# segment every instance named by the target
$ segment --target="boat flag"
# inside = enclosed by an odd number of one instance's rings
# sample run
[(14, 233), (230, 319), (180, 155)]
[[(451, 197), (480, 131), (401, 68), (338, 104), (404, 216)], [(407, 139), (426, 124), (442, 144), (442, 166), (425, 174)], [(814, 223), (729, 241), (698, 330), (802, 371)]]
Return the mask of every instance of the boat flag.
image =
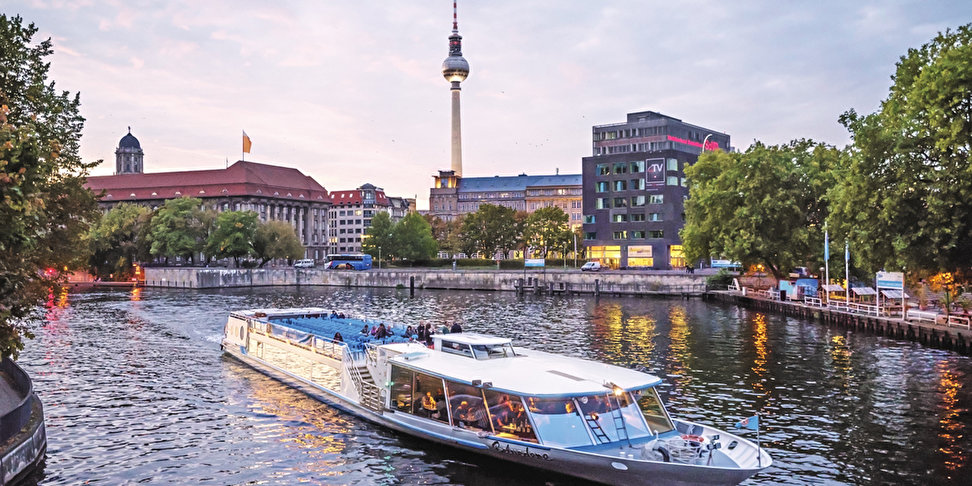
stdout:
[(759, 415), (754, 416), (743, 419), (735, 424), (735, 428), (745, 428), (751, 430), (758, 430), (759, 426)]

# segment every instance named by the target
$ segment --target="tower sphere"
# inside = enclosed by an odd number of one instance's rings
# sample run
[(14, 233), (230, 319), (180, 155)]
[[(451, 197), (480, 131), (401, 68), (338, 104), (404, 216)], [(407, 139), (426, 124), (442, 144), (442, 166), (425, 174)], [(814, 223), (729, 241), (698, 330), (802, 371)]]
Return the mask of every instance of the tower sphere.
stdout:
[(467, 78), (469, 71), (469, 63), (461, 56), (450, 56), (442, 63), (442, 73), (446, 80), (450, 82), (462, 82)]

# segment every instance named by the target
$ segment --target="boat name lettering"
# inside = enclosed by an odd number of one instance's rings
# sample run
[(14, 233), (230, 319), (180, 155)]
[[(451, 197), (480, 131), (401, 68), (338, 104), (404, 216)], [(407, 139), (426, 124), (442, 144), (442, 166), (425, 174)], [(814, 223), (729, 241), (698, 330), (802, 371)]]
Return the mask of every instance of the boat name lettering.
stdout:
[(544, 453), (533, 452), (527, 447), (523, 450), (511, 449), (510, 445), (506, 443), (505, 447), (498, 441), (494, 441), (490, 447), (492, 450), (511, 455), (518, 456), (541, 459), (548, 461), (552, 461), (548, 454)]

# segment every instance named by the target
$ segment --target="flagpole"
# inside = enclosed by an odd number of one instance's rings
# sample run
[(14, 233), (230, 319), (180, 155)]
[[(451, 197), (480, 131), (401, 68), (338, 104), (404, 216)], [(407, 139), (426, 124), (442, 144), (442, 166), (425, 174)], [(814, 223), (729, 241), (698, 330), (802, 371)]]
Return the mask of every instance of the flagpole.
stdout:
[(758, 467), (761, 467), (761, 446), (759, 429), (761, 420), (758, 411), (756, 412), (757, 424), (756, 430), (757, 434), (757, 453)]
[(245, 139), (246, 135), (244, 131), (241, 130), (243, 137), (244, 137), (242, 143), (243, 147), (240, 148), (244, 149), (241, 152), (241, 160), (245, 162)]
[(850, 290), (851, 292), (849, 277), (849, 240), (845, 240), (845, 298), (845, 303), (849, 305), (850, 301)]

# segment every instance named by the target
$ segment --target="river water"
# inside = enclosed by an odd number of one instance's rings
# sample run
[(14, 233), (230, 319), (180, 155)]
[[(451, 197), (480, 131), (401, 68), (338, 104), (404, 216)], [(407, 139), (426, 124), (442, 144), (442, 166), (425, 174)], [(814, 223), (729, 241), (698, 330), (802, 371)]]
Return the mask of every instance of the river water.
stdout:
[[(50, 297), (44, 320), (38, 323), (20, 358), (45, 405), (49, 446), (44, 469), (29, 479), (29, 484), (352, 484), (573, 485), (578, 481), (437, 446), (389, 431), (331, 409), (221, 354), (219, 343), (228, 312), (235, 309), (300, 306), (319, 306), (398, 322), (462, 320), (467, 330), (508, 335), (526, 346), (629, 366), (643, 365), (666, 382), (661, 390), (672, 414), (724, 429), (758, 411), (761, 415), (760, 442), (774, 458), (774, 466), (743, 484), (970, 484), (972, 446), (972, 359), (961, 355), (912, 343), (824, 327), (816, 323), (697, 300), (528, 296), (500, 293), (421, 291), (411, 298), (407, 291), (385, 289), (303, 288), (265, 288), (215, 291), (162, 290), (94, 291)], [(741, 433), (755, 440), (755, 431)]]

